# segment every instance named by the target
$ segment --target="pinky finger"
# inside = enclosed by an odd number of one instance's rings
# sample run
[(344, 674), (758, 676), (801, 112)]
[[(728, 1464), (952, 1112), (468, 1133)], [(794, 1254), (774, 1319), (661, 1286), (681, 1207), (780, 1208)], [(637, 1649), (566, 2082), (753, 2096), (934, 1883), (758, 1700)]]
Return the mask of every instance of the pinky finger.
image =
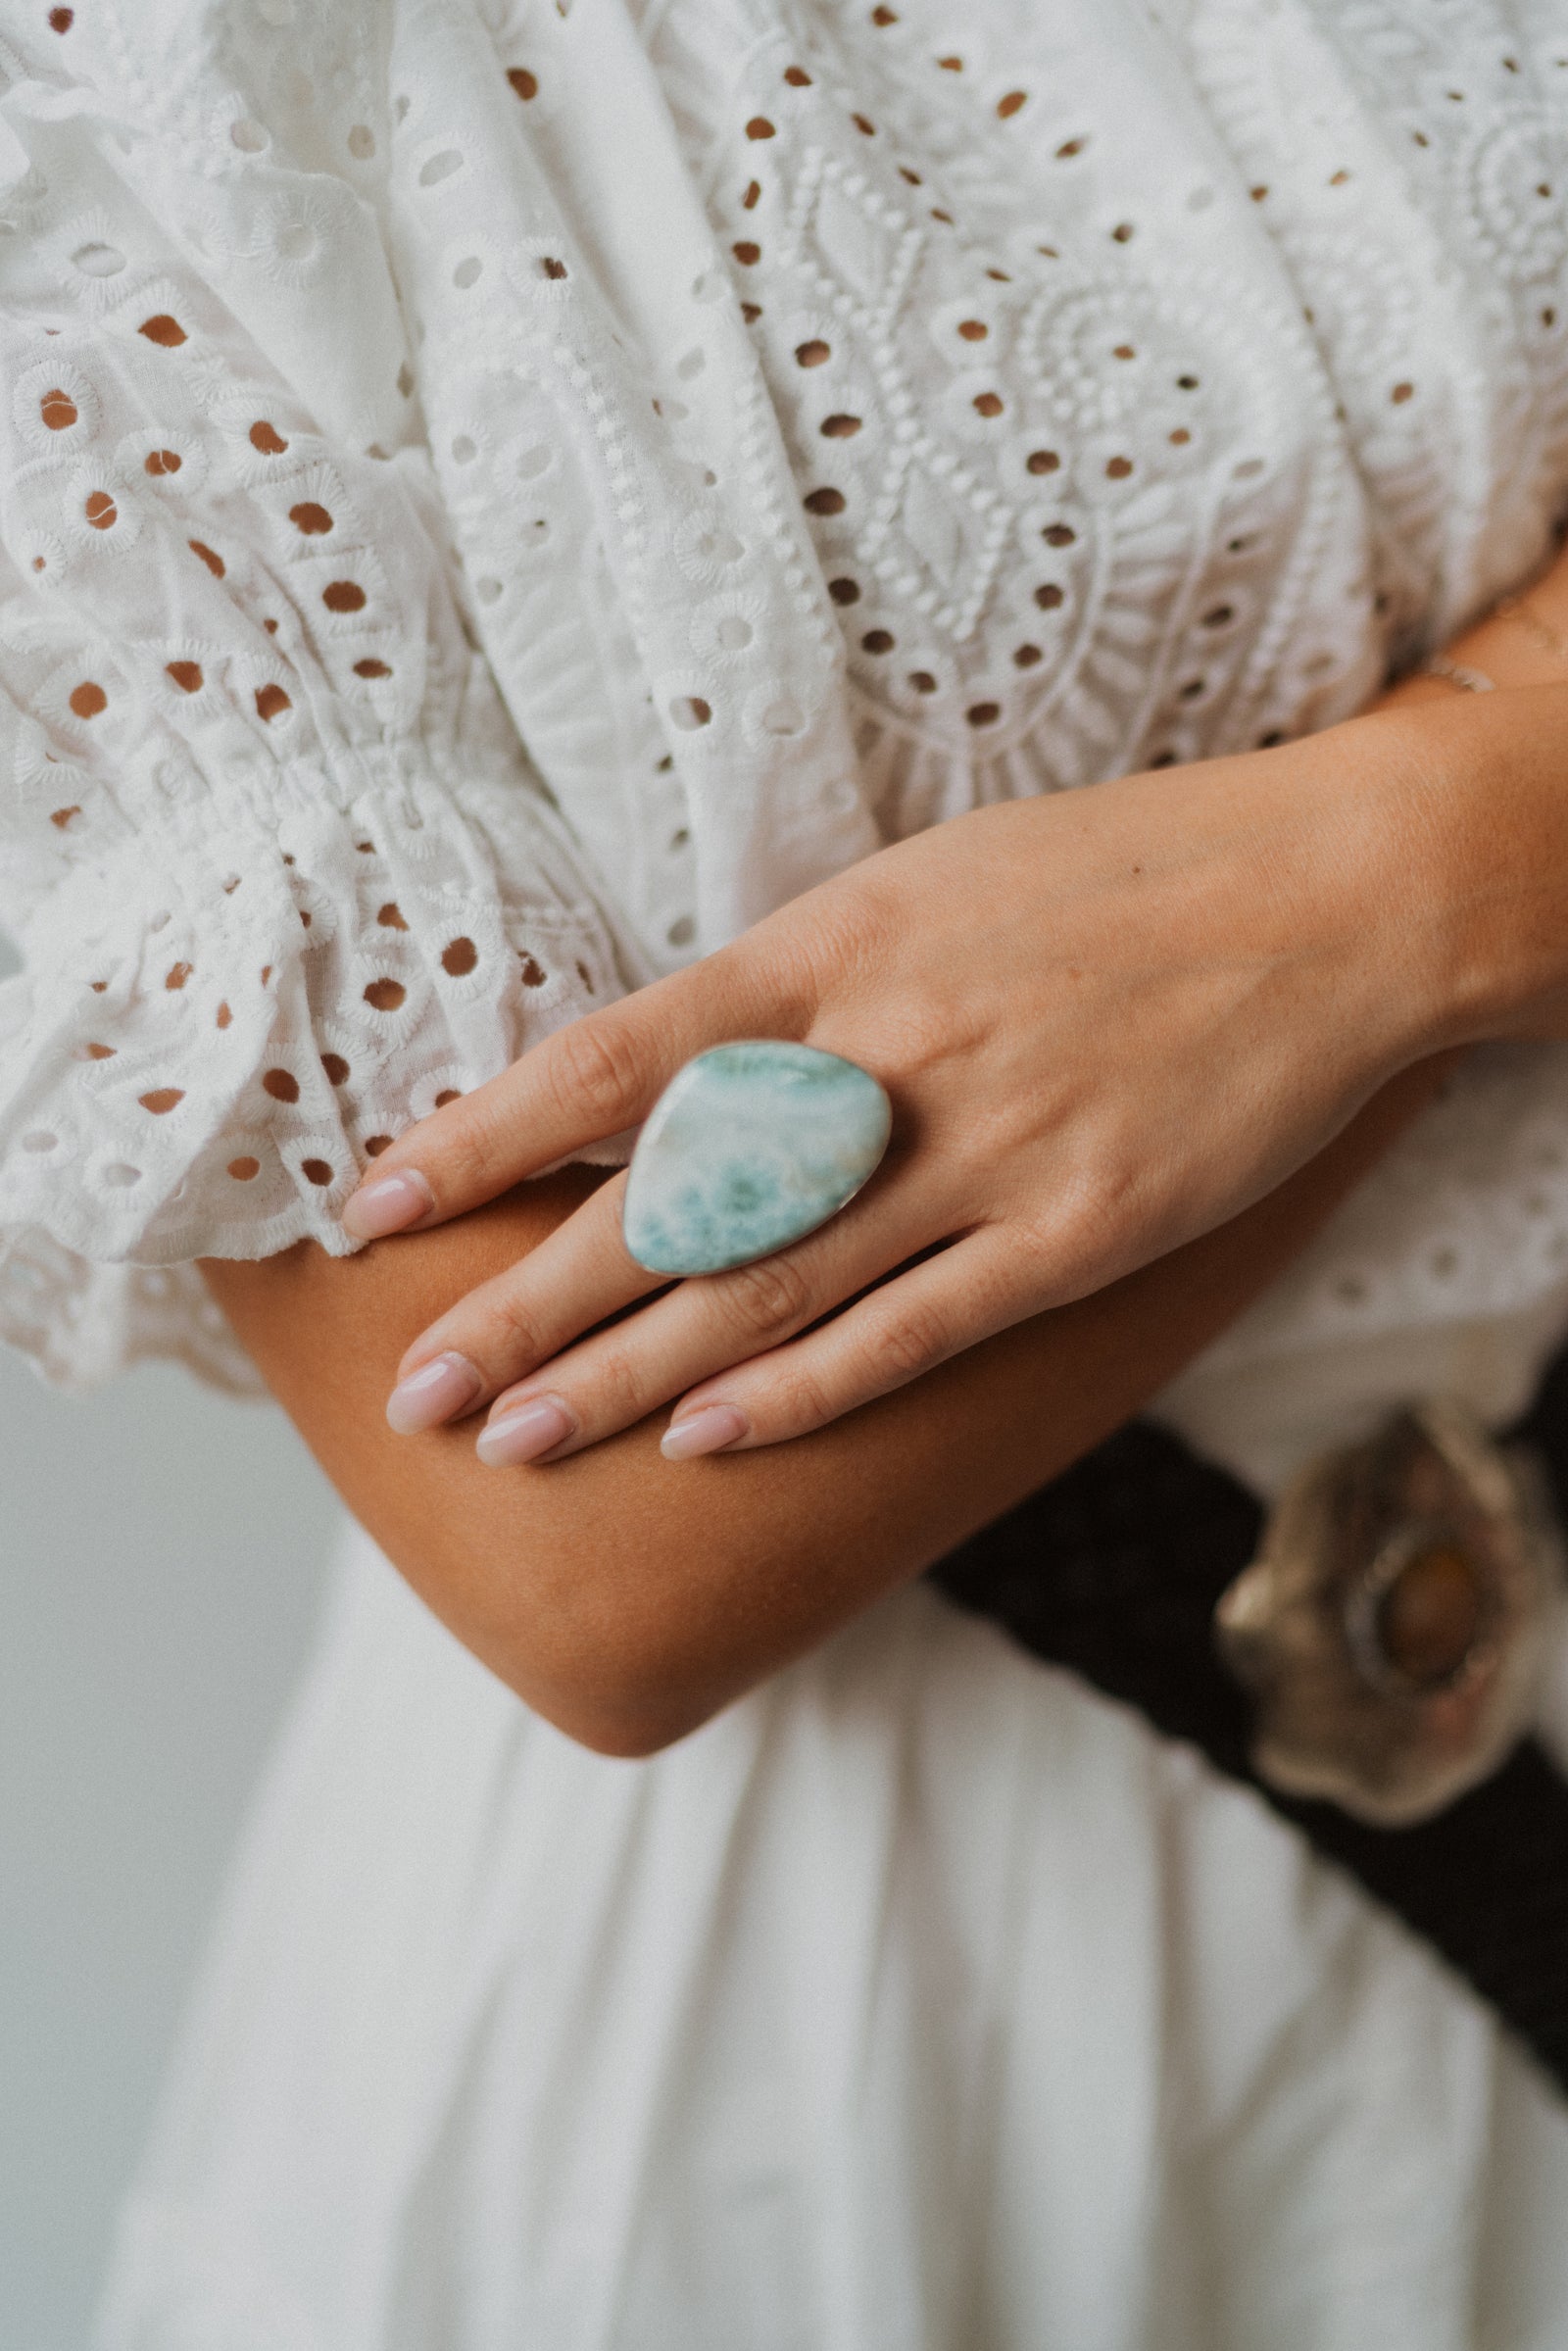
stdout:
[(687, 1460), (711, 1452), (769, 1445), (812, 1433), (858, 1407), (902, 1387), (1034, 1310), (1017, 1297), (1017, 1256), (997, 1227), (966, 1238), (906, 1271), (813, 1331), (694, 1388), (677, 1402), (661, 1447), (668, 1460)]

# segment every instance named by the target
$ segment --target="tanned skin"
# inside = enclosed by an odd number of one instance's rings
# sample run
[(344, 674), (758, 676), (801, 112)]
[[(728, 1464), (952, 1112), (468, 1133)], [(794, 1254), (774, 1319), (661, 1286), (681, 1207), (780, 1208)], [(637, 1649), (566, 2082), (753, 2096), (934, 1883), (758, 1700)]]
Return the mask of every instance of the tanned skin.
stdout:
[(475, 1458), (472, 1421), (408, 1439), (388, 1430), (382, 1406), (408, 1343), (459, 1298), (539, 1243), (592, 1190), (596, 1177), (574, 1169), (530, 1184), (452, 1224), (333, 1260), (310, 1242), (262, 1262), (206, 1261), (203, 1270), (214, 1296), (348, 1506), (438, 1617), (523, 1698), (571, 1737), (608, 1754), (646, 1755), (687, 1732), (1062, 1470), (1141, 1407), (1288, 1264), (1441, 1083), (1429, 1064), (1397, 1078), (1317, 1160), (1231, 1224), (1090, 1298), (1017, 1326), (816, 1434), (777, 1446), (673, 1465), (658, 1452), (663, 1414), (554, 1466), (491, 1469)]

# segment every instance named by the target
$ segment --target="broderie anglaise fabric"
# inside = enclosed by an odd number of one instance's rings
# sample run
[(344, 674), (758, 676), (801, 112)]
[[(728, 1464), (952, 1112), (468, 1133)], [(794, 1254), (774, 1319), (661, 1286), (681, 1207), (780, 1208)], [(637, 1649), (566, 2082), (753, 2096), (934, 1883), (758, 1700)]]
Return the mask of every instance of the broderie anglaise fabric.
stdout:
[[(687, 959), (877, 843), (986, 801), (1269, 742), (1352, 711), (1384, 674), (1539, 563), (1568, 468), (1568, 42), (1524, 0), (1182, 0), (1180, 5), (810, 6), (789, 0), (544, 1), (232, 1), (196, 19), (181, 0), (0, 0), (0, 288), (11, 406), (4, 462), (2, 909), (27, 958), (0, 999), (0, 1322), (60, 1374), (87, 1376), (135, 1351), (183, 1351), (243, 1376), (187, 1260), (342, 1240), (335, 1211), (379, 1140), (618, 988)], [(1568, 1083), (1561, 1054), (1538, 1051), (1481, 1062), (1266, 1305), (1270, 1328), (1327, 1333), (1528, 1302), (1568, 1271)]]

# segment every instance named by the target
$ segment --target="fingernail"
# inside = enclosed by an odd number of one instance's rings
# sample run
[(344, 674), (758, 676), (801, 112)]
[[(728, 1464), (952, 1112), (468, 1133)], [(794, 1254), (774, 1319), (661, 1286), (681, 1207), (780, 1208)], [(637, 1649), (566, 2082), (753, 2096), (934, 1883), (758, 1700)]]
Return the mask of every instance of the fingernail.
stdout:
[(577, 1418), (560, 1397), (543, 1396), (532, 1397), (501, 1418), (490, 1422), (480, 1433), (475, 1445), (480, 1461), (489, 1466), (516, 1465), (535, 1460), (577, 1432)]
[(725, 1403), (699, 1407), (688, 1415), (672, 1422), (662, 1439), (661, 1451), (666, 1460), (679, 1461), (699, 1457), (729, 1446), (748, 1434), (750, 1423), (737, 1407)]
[(400, 1382), (389, 1396), (385, 1409), (387, 1422), (399, 1434), (418, 1433), (444, 1423), (475, 1400), (483, 1385), (479, 1371), (459, 1353), (445, 1351)]
[(416, 1169), (401, 1169), (361, 1186), (346, 1202), (342, 1214), (342, 1223), (352, 1237), (368, 1241), (404, 1230), (429, 1213), (436, 1203), (429, 1184)]

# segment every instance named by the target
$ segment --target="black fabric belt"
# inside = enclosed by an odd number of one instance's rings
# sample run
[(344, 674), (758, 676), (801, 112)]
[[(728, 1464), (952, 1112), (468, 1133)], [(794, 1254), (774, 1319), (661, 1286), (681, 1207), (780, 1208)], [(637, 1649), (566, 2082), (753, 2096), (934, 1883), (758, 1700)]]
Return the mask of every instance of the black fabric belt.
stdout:
[[(1210, 1625), (1218, 1595), (1254, 1555), (1265, 1514), (1251, 1492), (1152, 1424), (1135, 1422), (937, 1565), (932, 1580), (959, 1607), (994, 1620), (1036, 1656), (1075, 1670), (1102, 1692), (1139, 1708), (1159, 1732), (1197, 1745), (1218, 1769), (1257, 1789), (1270, 1806), (1425, 1939), (1471, 1984), (1568, 2091), (1568, 1781), (1538, 1742), (1527, 1739), (1491, 1779), (1433, 1819), (1408, 1829), (1368, 1828), (1330, 1804), (1286, 1798), (1259, 1781), (1249, 1763), (1249, 1701), (1216, 1655)], [(1563, 1522), (1568, 1525), (1568, 1350), (1554, 1362), (1525, 1422), (1513, 1433), (1542, 1455)]]

